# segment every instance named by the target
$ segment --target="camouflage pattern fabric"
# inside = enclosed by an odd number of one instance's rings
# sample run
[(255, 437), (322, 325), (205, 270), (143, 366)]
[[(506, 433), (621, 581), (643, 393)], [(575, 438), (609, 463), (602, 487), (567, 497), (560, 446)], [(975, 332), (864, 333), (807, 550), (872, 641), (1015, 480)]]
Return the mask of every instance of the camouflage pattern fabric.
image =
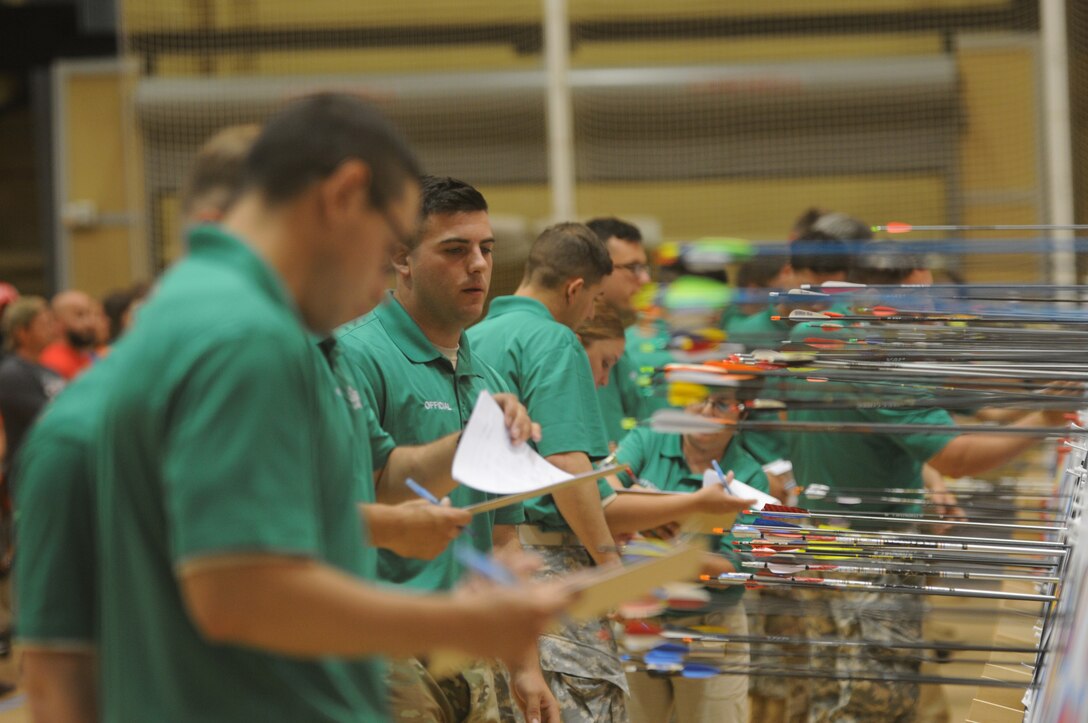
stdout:
[[(542, 672), (559, 706), (564, 723), (628, 723), (626, 704), (627, 683), (611, 627), (604, 618), (586, 622), (566, 624), (560, 629), (541, 637), (539, 642)], [(591, 559), (583, 547), (524, 546), (528, 550), (540, 556), (545, 560), (540, 577), (557, 576), (593, 565)]]
[(391, 719), (398, 723), (506, 723), (517, 720), (507, 671), (500, 663), (492, 661), (477, 661), (470, 667), (442, 680), (435, 680), (420, 661), (414, 658), (391, 661), (387, 678), (390, 690), (390, 703)]
[[(873, 644), (864, 647), (827, 649), (812, 658), (812, 668), (845, 676), (856, 675), (897, 677), (918, 675), (921, 667), (918, 650), (886, 647), (880, 643), (917, 642), (922, 640), (922, 624), (925, 602), (917, 595), (868, 592), (821, 591), (821, 595), (813, 600), (822, 608), (806, 619), (814, 626), (809, 637), (835, 637), (846, 640), (863, 640)], [(907, 723), (916, 719), (919, 686), (913, 682), (812, 679), (811, 683), (811, 700), (808, 723)], [(884, 575), (874, 579), (876, 583), (916, 585), (924, 582), (920, 576), (902, 575)]]

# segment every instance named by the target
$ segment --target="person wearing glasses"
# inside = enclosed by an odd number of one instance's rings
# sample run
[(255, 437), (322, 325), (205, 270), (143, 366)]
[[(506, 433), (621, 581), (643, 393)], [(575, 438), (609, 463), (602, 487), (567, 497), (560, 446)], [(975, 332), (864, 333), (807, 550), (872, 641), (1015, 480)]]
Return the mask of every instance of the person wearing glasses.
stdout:
[[(467, 590), (444, 596), (409, 595), (367, 583), (367, 540), (360, 515), (358, 470), (369, 466), (369, 449), (352, 444), (361, 409), (342, 383), (335, 347), (314, 344), (340, 323), (369, 309), (381, 296), (388, 250), (397, 239), (413, 236), (418, 220), (418, 165), (403, 139), (374, 108), (349, 95), (319, 94), (294, 102), (269, 121), (246, 158), (244, 190), (219, 227), (203, 226), (191, 232), (191, 254), (167, 274), (133, 328), (102, 363), (113, 384), (108, 395), (92, 397), (86, 464), (94, 484), (97, 601), (98, 709), (101, 720), (293, 721), (297, 720), (386, 721), (385, 691), (379, 654), (419, 655), (435, 649), (458, 649), (469, 654), (519, 661), (570, 597), (556, 587)], [(401, 487), (406, 469), (387, 470), (386, 486)]]
[[(586, 224), (605, 245), (612, 261), (612, 272), (602, 279), (601, 300), (623, 320), (624, 326), (631, 328), (636, 318), (634, 300), (642, 288), (650, 282), (650, 267), (641, 232), (635, 225), (614, 217), (591, 218)], [(625, 350), (611, 370), (606, 383), (596, 388), (609, 445), (613, 449), (638, 419), (639, 407), (639, 365), (634, 356)]]
[[(700, 493), (704, 488), (704, 475), (716, 461), (721, 469), (757, 490), (767, 493), (769, 484), (760, 462), (749, 452), (735, 428), (725, 424), (719, 432), (700, 434), (661, 434), (644, 427), (637, 428), (625, 437), (616, 452), (616, 462), (630, 466), (632, 472), (619, 475), (624, 486), (691, 494)], [(671, 720), (681, 723), (746, 723), (748, 719), (748, 679), (746, 675), (727, 674), (705, 679), (690, 679), (677, 676), (654, 676), (644, 672), (627, 673), (632, 697), (631, 716), (633, 723), (654, 723)], [(703, 611), (673, 615), (670, 623), (685, 627), (708, 626), (724, 628), (734, 635), (747, 635), (748, 623), (743, 603), (744, 585), (732, 587), (710, 589), (710, 603)], [(705, 400), (688, 405), (687, 412), (726, 422), (736, 422), (741, 416), (737, 402), (745, 390), (716, 389)], [(744, 572), (739, 554), (732, 549), (733, 535), (715, 535), (710, 549), (714, 552), (704, 566), (704, 573), (713, 577), (722, 573)], [(713, 662), (735, 669), (748, 667), (749, 651), (746, 643), (729, 643), (721, 660)]]

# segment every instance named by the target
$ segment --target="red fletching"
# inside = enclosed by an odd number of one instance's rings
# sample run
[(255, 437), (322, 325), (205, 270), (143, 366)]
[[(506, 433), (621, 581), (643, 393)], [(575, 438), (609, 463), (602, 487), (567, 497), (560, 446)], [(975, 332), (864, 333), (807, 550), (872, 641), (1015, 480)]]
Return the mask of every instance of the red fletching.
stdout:
[(900, 222), (890, 222), (884, 226), (884, 230), (888, 233), (893, 234), (897, 234), (910, 232), (913, 228), (912, 224)]

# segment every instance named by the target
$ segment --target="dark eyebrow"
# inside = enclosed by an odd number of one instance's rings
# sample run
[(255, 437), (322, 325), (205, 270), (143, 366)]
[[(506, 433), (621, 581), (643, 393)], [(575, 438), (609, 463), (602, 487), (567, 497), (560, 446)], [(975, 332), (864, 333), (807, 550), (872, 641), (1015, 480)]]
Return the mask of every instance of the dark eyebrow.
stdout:
[[(450, 237), (439, 242), (439, 245), (454, 243), (455, 244), (470, 244), (473, 242), (468, 239), (457, 237)], [(495, 239), (493, 237), (489, 237), (480, 241), (480, 244), (495, 243)]]

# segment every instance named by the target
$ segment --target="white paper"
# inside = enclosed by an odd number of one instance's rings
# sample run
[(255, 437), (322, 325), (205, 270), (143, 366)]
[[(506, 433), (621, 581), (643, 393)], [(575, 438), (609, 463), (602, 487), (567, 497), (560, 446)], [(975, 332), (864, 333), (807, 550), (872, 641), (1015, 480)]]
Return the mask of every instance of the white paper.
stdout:
[[(780, 505), (781, 501), (774, 497), (758, 490), (734, 478), (729, 484), (729, 489), (734, 496), (743, 499), (753, 499), (757, 501), (751, 507), (761, 511), (766, 504)], [(704, 488), (711, 485), (721, 485), (721, 482), (715, 470), (711, 469), (704, 472), (703, 483)]]
[(482, 391), (464, 430), (453, 460), (452, 477), (461, 484), (483, 492), (504, 495), (526, 492), (571, 478), (570, 474), (549, 463), (526, 443), (515, 446), (510, 440), (503, 413), (498, 404), (488, 392)]

